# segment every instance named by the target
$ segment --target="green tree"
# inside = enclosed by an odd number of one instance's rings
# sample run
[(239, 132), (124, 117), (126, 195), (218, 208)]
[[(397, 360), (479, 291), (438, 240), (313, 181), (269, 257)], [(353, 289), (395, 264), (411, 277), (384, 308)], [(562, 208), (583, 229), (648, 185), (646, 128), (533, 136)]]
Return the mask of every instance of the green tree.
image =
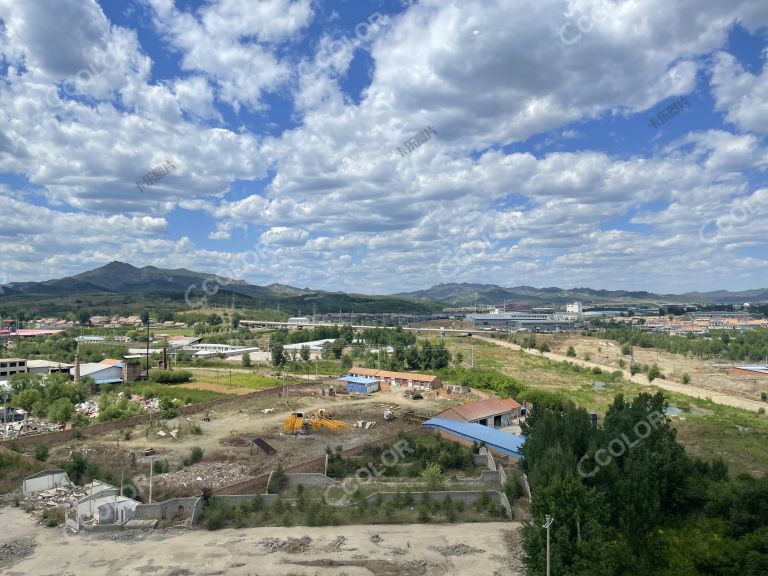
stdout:
[(282, 344), (273, 344), (271, 351), (272, 364), (275, 366), (282, 366), (286, 363), (286, 358), (284, 352), (284, 348)]
[(140, 317), (142, 324), (147, 325), (149, 324), (150, 320), (149, 311), (145, 310), (140, 313)]
[(441, 489), (443, 487), (445, 480), (445, 476), (442, 467), (437, 463), (434, 462), (427, 465), (420, 475), (425, 482), (428, 490), (433, 491)]
[(242, 366), (248, 368), (252, 366), (251, 358), (249, 353), (245, 352), (242, 356)]
[(569, 346), (567, 350), (566, 355), (569, 357), (575, 357), (578, 355), (577, 354), (574, 347), (573, 346)]
[(301, 347), (300, 351), (300, 355), (301, 359), (305, 362), (309, 362), (311, 355), (309, 346), (306, 346), (306, 345)]
[(50, 453), (49, 447), (43, 444), (40, 444), (35, 447), (34, 455), (35, 459), (41, 462), (45, 462), (48, 458)]
[(352, 368), (353, 362), (351, 356), (348, 354), (344, 354), (341, 359), (341, 366), (342, 370), (346, 371)]
[(63, 423), (69, 421), (74, 413), (74, 407), (71, 401), (66, 398), (60, 398), (56, 400), (49, 406), (47, 414), (49, 420), (58, 423)]
[(650, 383), (655, 379), (659, 378), (663, 378), (663, 374), (661, 373), (660, 369), (657, 364), (653, 364), (653, 365), (648, 371), (647, 376)]
[(13, 396), (12, 403), (16, 406), (22, 408), (28, 412), (31, 412), (34, 406), (42, 401), (42, 394), (36, 389), (30, 388), (24, 390)]

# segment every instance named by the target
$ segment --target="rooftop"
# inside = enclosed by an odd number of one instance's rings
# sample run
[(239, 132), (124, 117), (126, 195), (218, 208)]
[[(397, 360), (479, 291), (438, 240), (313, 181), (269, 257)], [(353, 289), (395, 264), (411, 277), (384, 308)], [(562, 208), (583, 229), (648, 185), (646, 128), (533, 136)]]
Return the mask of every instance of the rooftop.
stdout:
[(458, 405), (447, 410), (438, 417), (441, 417), (448, 412), (454, 411), (463, 419), (469, 422), (510, 412), (521, 407), (519, 403), (512, 399), (501, 400), (499, 399), (487, 399), (480, 401)]
[(350, 370), (350, 374), (383, 378), (394, 378), (407, 380), (433, 382), (438, 376), (406, 372), (398, 372), (383, 370), (355, 367)]
[(427, 428), (441, 430), (466, 440), (485, 444), (487, 448), (518, 458), (523, 458), (520, 449), (525, 441), (523, 436), (512, 434), (478, 424), (446, 419), (437, 417), (426, 421), (421, 425)]

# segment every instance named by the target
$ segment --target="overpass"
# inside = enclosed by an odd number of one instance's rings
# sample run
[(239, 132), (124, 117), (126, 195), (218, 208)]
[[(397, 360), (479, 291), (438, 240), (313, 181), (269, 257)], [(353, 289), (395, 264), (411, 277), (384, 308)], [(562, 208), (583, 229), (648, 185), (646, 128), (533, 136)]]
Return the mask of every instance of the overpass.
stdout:
[[(266, 328), (270, 329), (287, 328), (301, 329), (319, 327), (340, 327), (348, 325), (348, 323), (328, 322), (308, 322), (304, 323), (288, 322), (245, 320), (241, 320), (240, 325), (250, 328)], [(409, 327), (405, 326), (361, 325), (355, 325), (351, 325), (353, 330), (360, 330), (370, 328), (378, 328), (395, 329), (400, 326), (404, 331), (418, 332), (451, 333), (461, 333), (466, 334), (492, 332), (493, 330), (462, 329)]]

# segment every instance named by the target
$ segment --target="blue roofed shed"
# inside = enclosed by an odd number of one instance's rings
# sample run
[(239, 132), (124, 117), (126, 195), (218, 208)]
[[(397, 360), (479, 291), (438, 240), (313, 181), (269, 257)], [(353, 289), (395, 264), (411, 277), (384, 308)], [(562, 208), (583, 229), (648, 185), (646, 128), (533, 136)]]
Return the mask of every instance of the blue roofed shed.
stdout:
[(483, 443), (488, 449), (517, 458), (522, 458), (520, 450), (525, 438), (519, 435), (509, 433), (479, 424), (463, 422), (444, 418), (432, 418), (421, 425), (427, 428), (435, 429), (445, 435), (469, 442)]
[(339, 379), (347, 383), (347, 390), (351, 393), (365, 394), (379, 391), (380, 387), (380, 379), (362, 376), (355, 376), (347, 375)]

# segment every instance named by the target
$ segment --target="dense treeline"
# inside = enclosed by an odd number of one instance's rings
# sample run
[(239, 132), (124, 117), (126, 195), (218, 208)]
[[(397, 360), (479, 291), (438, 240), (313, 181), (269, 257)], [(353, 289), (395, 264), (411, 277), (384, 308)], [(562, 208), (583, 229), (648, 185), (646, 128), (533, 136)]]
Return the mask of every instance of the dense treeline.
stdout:
[(647, 348), (654, 348), (677, 354), (690, 355), (702, 358), (708, 357), (723, 358), (732, 361), (750, 361), (755, 362), (763, 360), (768, 356), (768, 330), (760, 329), (737, 333), (733, 331), (719, 331), (712, 333), (707, 337), (690, 335), (685, 337), (665, 334), (640, 331), (628, 328), (613, 328), (601, 333), (592, 335), (615, 340), (622, 344)]
[(631, 402), (617, 395), (600, 427), (591, 427), (586, 411), (557, 396), (540, 394), (522, 431), (525, 437), (523, 467), (528, 473), (533, 496), (531, 510), (535, 522), (524, 527), (524, 544), (529, 575), (545, 575), (546, 557), (546, 531), (541, 527), (547, 514), (552, 516), (551, 552), (552, 574), (583, 575), (646, 575), (669, 576), (724, 575), (755, 576), (768, 574), (768, 478), (756, 479), (746, 476), (731, 480), (723, 460), (708, 462), (688, 457), (663, 411), (666, 405), (662, 394), (641, 394)]
[(353, 347), (352, 358), (362, 358), (366, 367), (397, 371), (406, 369), (411, 370), (439, 370), (448, 366), (451, 360), (451, 354), (447, 349), (441, 346), (436, 346), (428, 340), (423, 340), (415, 344), (411, 344), (405, 347), (400, 343), (394, 344), (392, 353), (388, 353), (384, 350), (380, 350), (374, 353), (370, 352), (365, 353)]
[(33, 415), (46, 418), (57, 423), (64, 423), (74, 418), (75, 412), (74, 405), (86, 399), (88, 394), (88, 387), (93, 381), (89, 378), (84, 378), (80, 383), (70, 382), (66, 374), (57, 373), (46, 376), (26, 373), (20, 373), (12, 376), (9, 380), (9, 384), (13, 393), (11, 400), (11, 405), (18, 408), (22, 408)]

